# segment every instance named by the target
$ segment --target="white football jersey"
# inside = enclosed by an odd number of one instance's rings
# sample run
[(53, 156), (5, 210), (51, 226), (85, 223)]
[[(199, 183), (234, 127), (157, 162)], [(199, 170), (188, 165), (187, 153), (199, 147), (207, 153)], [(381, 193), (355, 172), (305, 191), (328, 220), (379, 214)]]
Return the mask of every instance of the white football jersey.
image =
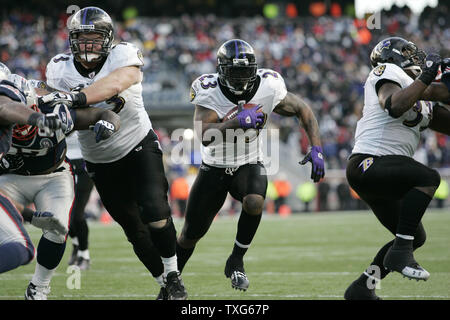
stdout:
[(386, 155), (402, 155), (412, 157), (414, 154), (420, 139), (420, 132), (426, 128), (431, 120), (433, 104), (429, 101), (419, 101), (410, 109), (398, 118), (394, 118), (389, 115), (387, 110), (382, 109), (379, 102), (376, 90), (376, 85), (378, 81), (384, 79), (396, 82), (403, 88), (408, 87), (414, 80), (405, 73), (401, 68), (394, 64), (387, 63), (385, 64), (380, 64), (371, 71), (365, 83), (363, 117), (358, 121), (355, 136), (355, 144), (352, 153), (359, 153), (370, 154), (379, 156)]
[[(151, 122), (144, 106), (142, 95), (142, 85), (140, 81), (126, 89), (117, 96), (105, 102), (98, 103), (92, 106), (115, 111), (120, 117), (121, 128), (109, 138), (96, 143), (94, 131), (88, 130), (81, 130), (78, 135), (82, 154), (85, 160), (95, 163), (109, 163), (119, 160), (131, 151), (148, 133), (152, 127)], [(48, 63), (46, 73), (47, 85), (55, 89), (68, 92), (79, 85), (88, 86), (119, 68), (129, 66), (143, 66), (143, 59), (140, 50), (132, 43), (121, 42), (112, 48), (104, 64), (98, 73), (92, 73), (86, 78), (78, 72), (74, 64), (74, 58), (72, 54), (58, 54)]]
[[(202, 161), (207, 164), (218, 167), (235, 167), (250, 163), (255, 163), (263, 160), (262, 147), (262, 139), (258, 129), (249, 129), (244, 133), (242, 129), (236, 129), (242, 132), (236, 134), (237, 142), (246, 140), (249, 142), (243, 143), (226, 142), (226, 137), (223, 137), (223, 142), (217, 145), (211, 146), (207, 146), (201, 145), (201, 149)], [(210, 109), (216, 112), (219, 118), (223, 119), (236, 105), (223, 94), (219, 86), (218, 73), (202, 75), (192, 83), (191, 90), (191, 104), (198, 105)], [(260, 83), (256, 93), (251, 100), (245, 102), (248, 107), (252, 105), (260, 105), (267, 119), (273, 110), (287, 94), (287, 91), (284, 80), (280, 74), (270, 69), (258, 69), (257, 73), (260, 78)]]

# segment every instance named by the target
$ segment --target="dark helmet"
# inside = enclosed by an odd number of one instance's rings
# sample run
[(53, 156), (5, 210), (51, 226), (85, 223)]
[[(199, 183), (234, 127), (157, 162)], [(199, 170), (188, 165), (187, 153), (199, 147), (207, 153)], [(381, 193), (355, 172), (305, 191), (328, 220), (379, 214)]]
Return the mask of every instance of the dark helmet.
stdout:
[[(86, 7), (75, 13), (68, 23), (70, 46), (72, 53), (77, 61), (83, 60), (88, 62), (100, 60), (102, 57), (106, 57), (110, 52), (114, 37), (114, 28), (112, 20), (108, 14), (102, 9), (95, 7)], [(99, 40), (84, 40), (80, 41), (79, 36), (83, 33), (99, 33), (104, 37)], [(80, 50), (80, 43), (87, 45), (92, 49), (89, 50)], [(101, 50), (94, 50), (94, 45), (101, 44)]]
[(3, 80), (8, 79), (11, 74), (11, 72), (8, 67), (4, 64), (0, 62), (0, 80)]
[(374, 68), (380, 63), (391, 63), (396, 65), (405, 70), (410, 70), (417, 76), (421, 71), (421, 67), (425, 60), (426, 55), (424, 51), (420, 50), (415, 44), (400, 37), (389, 37), (379, 42), (371, 52), (370, 57), (371, 64)]
[(255, 54), (253, 48), (245, 41), (238, 39), (233, 39), (225, 42), (219, 49), (217, 53), (217, 71), (219, 76), (219, 80), (221, 84), (229, 89), (233, 94), (240, 95), (246, 91), (251, 90), (257, 78), (257, 66)]

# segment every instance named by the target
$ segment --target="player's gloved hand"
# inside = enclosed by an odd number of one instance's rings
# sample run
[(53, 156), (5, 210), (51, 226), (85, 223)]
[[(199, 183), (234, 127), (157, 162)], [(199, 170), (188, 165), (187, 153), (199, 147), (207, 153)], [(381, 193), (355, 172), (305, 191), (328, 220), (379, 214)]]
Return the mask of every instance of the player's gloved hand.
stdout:
[(55, 231), (60, 234), (63, 235), (67, 234), (68, 231), (66, 227), (62, 225), (60, 221), (51, 213), (49, 212), (45, 212), (35, 211), (32, 215), (31, 220), (31, 224), (36, 227), (47, 230)]
[(50, 104), (52, 106), (59, 103), (63, 103), (69, 107), (82, 107), (86, 105), (86, 96), (83, 92), (79, 92), (65, 93), (56, 91), (38, 98), (38, 105), (46, 104)]
[(437, 54), (433, 53), (427, 55), (424, 62), (421, 66), (422, 72), (419, 77), (418, 79), (420, 80), (427, 85), (430, 85), (434, 80), (435, 79), (439, 69), (439, 67), (442, 61), (441, 57)]
[(7, 154), (1, 158), (0, 163), (0, 174), (2, 174), (15, 171), (15, 170), (19, 169), (24, 165), (24, 161), (22, 155), (17, 155)]
[(318, 181), (325, 176), (324, 160), (322, 148), (319, 146), (312, 146), (311, 150), (299, 164), (303, 165), (307, 163), (307, 162), (311, 162), (312, 164), (311, 178), (314, 182), (318, 182)]
[(95, 140), (96, 138), (96, 143), (100, 142), (101, 140), (105, 140), (109, 138), (115, 131), (115, 126), (111, 123), (105, 120), (100, 120), (96, 122), (95, 126), (90, 126), (91, 130), (93, 130), (96, 135)]
[(245, 109), (243, 110), (236, 116), (239, 121), (240, 127), (244, 129), (255, 129), (259, 127), (259, 126), (263, 124), (265, 118), (264, 113), (260, 112), (257, 112), (257, 110), (262, 107), (259, 105), (249, 109)]
[(66, 125), (62, 123), (62, 122), (58, 115), (53, 113), (46, 114), (36, 113), (31, 114), (28, 120), (28, 124), (39, 127), (39, 134), (42, 136), (52, 136), (53, 132), (59, 129), (66, 130)]
[(442, 84), (443, 82), (447, 87), (450, 92), (450, 58), (446, 58), (442, 60), (441, 67), (442, 75), (441, 80)]

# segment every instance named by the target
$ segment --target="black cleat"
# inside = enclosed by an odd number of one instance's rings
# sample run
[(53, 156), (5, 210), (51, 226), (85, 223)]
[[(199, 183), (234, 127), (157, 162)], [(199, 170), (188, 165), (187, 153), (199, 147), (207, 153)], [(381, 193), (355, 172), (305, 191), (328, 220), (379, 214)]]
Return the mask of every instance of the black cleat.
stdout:
[(375, 289), (370, 289), (366, 286), (362, 285), (357, 282), (359, 280), (355, 280), (346, 290), (344, 295), (344, 299), (347, 300), (383, 300), (375, 294)]
[(234, 258), (230, 255), (226, 262), (224, 273), (227, 278), (231, 278), (231, 285), (234, 289), (246, 291), (249, 286), (249, 281), (245, 273), (242, 259)]
[(161, 287), (160, 291), (156, 299), (157, 300), (169, 300), (168, 293), (166, 287)]
[(73, 245), (73, 249), (71, 255), (69, 259), (68, 265), (76, 265), (77, 263), (78, 258), (77, 255), (78, 251), (78, 247), (77, 245)]
[(418, 264), (414, 258), (412, 249), (406, 248), (405, 249), (401, 248), (399, 249), (391, 247), (387, 252), (384, 258), (383, 264), (387, 269), (401, 273), (405, 277), (410, 278), (408, 279), (422, 280), (426, 281), (430, 276), (430, 273), (424, 269)]
[(187, 300), (187, 293), (185, 289), (184, 284), (178, 271), (173, 271), (169, 273), (168, 273), (166, 278), (166, 282), (167, 300)]

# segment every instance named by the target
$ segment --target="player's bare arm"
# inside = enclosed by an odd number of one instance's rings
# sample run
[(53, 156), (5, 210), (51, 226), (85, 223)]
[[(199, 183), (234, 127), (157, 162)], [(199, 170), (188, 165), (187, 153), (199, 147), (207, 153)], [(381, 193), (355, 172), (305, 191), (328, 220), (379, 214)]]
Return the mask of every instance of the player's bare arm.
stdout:
[(126, 89), (142, 80), (142, 74), (139, 68), (135, 66), (128, 66), (117, 69), (112, 72), (107, 76), (95, 82), (88, 87), (83, 89), (81, 92), (85, 94), (86, 98), (86, 104), (89, 105), (98, 103), (107, 100), (112, 97), (119, 94)]
[(450, 103), (450, 92), (445, 84), (441, 83), (431, 83), (425, 90), (422, 94), (421, 99), (420, 97), (421, 100), (436, 101), (441, 101), (446, 103)]
[[(214, 129), (218, 130), (223, 133), (225, 133), (226, 129), (236, 129), (240, 127), (238, 118), (234, 118), (230, 120), (224, 122), (220, 122), (220, 120), (216, 112), (210, 109), (197, 105), (195, 107), (194, 119), (195, 123), (201, 123), (201, 135), (199, 138), (202, 142), (203, 145), (207, 146), (214, 141), (203, 141), (203, 137), (205, 133), (208, 129)], [(198, 135), (200, 132), (197, 132)]]
[(16, 123), (22, 125), (26, 124), (35, 125), (44, 130), (49, 130), (48, 132), (55, 130), (61, 127), (61, 122), (57, 115), (50, 114), (46, 115), (34, 111), (23, 104), (18, 102), (14, 101), (8, 97), (4, 96), (0, 96), (0, 124), (4, 125)]
[(106, 109), (93, 107), (88, 107), (86, 108), (80, 108), (76, 109), (76, 120), (74, 124), (74, 130), (82, 130), (89, 129), (89, 125), (95, 125), (98, 121), (102, 120), (106, 121), (110, 123), (114, 126), (116, 132), (120, 127), (120, 116), (112, 111)]
[(418, 100), (422, 100), (422, 96), (425, 91), (430, 85), (435, 78), (441, 62), (440, 56), (433, 54), (429, 54), (426, 58), (422, 68), (422, 73), (412, 84), (407, 87), (402, 89), (399, 85), (393, 82), (387, 82), (381, 85), (378, 91), (378, 96), (381, 108), (386, 109), (392, 117), (397, 118), (410, 109)]
[(321, 144), (319, 129), (318, 123), (311, 109), (306, 102), (299, 97), (289, 92), (288, 92), (285, 98), (277, 105), (273, 111), (283, 116), (291, 117), (292, 116), (296, 116), (301, 122), (308, 136), (311, 145), (316, 146), (320, 146)]
[(325, 170), (323, 152), (321, 147), (321, 143), (318, 123), (310, 107), (300, 98), (292, 93), (288, 92), (285, 98), (277, 105), (273, 111), (281, 115), (290, 117), (295, 115), (300, 120), (306, 132), (310, 142), (311, 150), (299, 164), (305, 165), (308, 161), (312, 163), (311, 178), (314, 182), (318, 182), (325, 176)]
[(0, 124), (6, 125), (14, 123), (23, 124), (28, 124), (28, 120), (30, 116), (36, 112), (30, 108), (26, 107), (23, 103), (17, 102), (5, 96), (0, 96)]
[(433, 130), (447, 135), (450, 135), (450, 110), (445, 106), (439, 104), (435, 104), (433, 108), (433, 116), (430, 123), (428, 127)]

